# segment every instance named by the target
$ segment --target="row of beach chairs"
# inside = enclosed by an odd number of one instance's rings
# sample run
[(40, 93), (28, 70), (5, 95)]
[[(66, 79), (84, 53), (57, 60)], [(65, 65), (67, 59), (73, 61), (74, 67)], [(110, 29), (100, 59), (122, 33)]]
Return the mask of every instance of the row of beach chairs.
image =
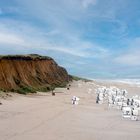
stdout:
[(130, 98), (128, 97), (128, 93), (126, 89), (122, 90), (116, 87), (112, 87), (108, 88), (104, 86), (102, 87), (100, 87), (95, 90), (96, 92), (97, 97), (96, 98), (96, 103), (98, 104), (102, 104), (107, 101), (109, 109), (110, 108), (116, 108), (121, 110), (122, 112), (122, 116), (123, 118), (127, 118), (131, 120), (136, 120), (136, 121), (140, 120), (139, 115), (140, 117), (140, 97), (137, 95)]

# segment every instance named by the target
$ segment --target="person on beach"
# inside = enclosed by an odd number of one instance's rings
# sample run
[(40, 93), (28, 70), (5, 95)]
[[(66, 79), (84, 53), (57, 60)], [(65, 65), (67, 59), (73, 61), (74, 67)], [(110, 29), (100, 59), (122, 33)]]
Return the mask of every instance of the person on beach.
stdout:
[(55, 96), (55, 93), (53, 89), (52, 90), (52, 96)]
[(98, 94), (96, 99), (96, 103), (99, 103), (99, 94)]

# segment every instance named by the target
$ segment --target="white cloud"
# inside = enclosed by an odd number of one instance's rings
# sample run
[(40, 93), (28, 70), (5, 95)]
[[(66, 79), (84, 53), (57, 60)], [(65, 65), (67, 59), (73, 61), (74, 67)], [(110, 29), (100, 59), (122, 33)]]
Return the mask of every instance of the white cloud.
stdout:
[[(51, 24), (51, 29), (48, 25), (48, 30), (47, 32), (46, 29), (43, 29), (40, 34), (37, 28), (34, 26), (27, 25), (19, 22), (9, 21), (4, 22), (4, 27), (5, 25), (7, 26), (3, 28), (3, 32), (0, 34), (1, 40), (0, 38), (0, 43), (15, 44), (20, 44), (25, 47), (21, 48), (23, 49), (27, 49), (27, 47), (31, 49), (29, 50), (37, 49), (52, 50), (59, 51), (73, 55), (81, 57), (92, 58), (98, 58), (100, 59), (105, 57), (109, 55), (109, 51), (101, 46), (90, 42), (91, 41), (85, 41), (82, 39), (80, 39), (82, 35), (82, 31), (77, 29), (71, 25), (71, 22), (67, 21), (67, 18), (75, 19), (80, 21), (82, 21), (78, 19), (78, 17), (82, 17), (83, 8), (81, 8), (81, 3), (84, 8), (88, 8), (88, 6), (97, 4), (97, 0), (80, 0), (70, 1), (60, 0), (58, 3), (54, 0), (51, 1), (47, 0), (34, 0), (36, 1), (30, 0), (31, 1), (26, 0), (22, 1), (16, 0), (19, 4), (23, 5), (24, 9), (27, 9), (27, 13), (28, 17), (29, 15), (40, 19), (45, 23)], [(7, 34), (4, 34), (5, 30), (7, 31)], [(34, 3), (34, 6), (32, 6), (32, 3)], [(59, 7), (58, 5), (59, 2)]]
[[(113, 37), (120, 38), (127, 34), (126, 33), (127, 25), (123, 22), (116, 19), (116, 10), (118, 13), (118, 7), (122, 7), (120, 6), (116, 6), (116, 4), (119, 5), (123, 5), (124, 2), (120, 2), (121, 0), (116, 1), (118, 2), (110, 1), (106, 0), (102, 2), (97, 0), (69, 0), (71, 1), (61, 0), (58, 1), (54, 0), (26, 0), (22, 1), (20, 0), (16, 0), (21, 7), (25, 7), (23, 8), (25, 9), (20, 11), (26, 11), (28, 12), (23, 14), (25, 15), (34, 17), (39, 20), (42, 21), (48, 25), (51, 25), (52, 30), (57, 30), (61, 31), (61, 34), (64, 34), (65, 32), (69, 33), (70, 36), (74, 36), (78, 34), (80, 36), (84, 35), (89, 27), (90, 31), (89, 35), (90, 34), (96, 34), (96, 36), (101, 37), (103, 36), (106, 37), (109, 35)], [(109, 27), (112, 27), (104, 33), (104, 28), (102, 28), (100, 23), (103, 23), (101, 22), (105, 22), (104, 26), (114, 25)], [(93, 6), (94, 4), (95, 8), (88, 8), (89, 6)], [(34, 3), (34, 6), (32, 6), (32, 3)], [(82, 25), (81, 29), (79, 29), (81, 25)], [(79, 26), (76, 25), (78, 24)]]
[(46, 50), (51, 50), (58, 51), (68, 54), (81, 57), (87, 57), (90, 55), (86, 52), (84, 52), (80, 50), (79, 51), (77, 50), (72, 49), (64, 47), (56, 46), (58, 47), (51, 46), (53, 47), (46, 47)]
[(16, 45), (21, 44), (21, 46), (24, 42), (24, 40), (18, 36), (14, 34), (6, 33), (0, 33), (0, 44), (13, 44), (11, 45), (16, 44)]
[(109, 56), (110, 55), (110, 51), (109, 50), (102, 47), (96, 44), (93, 44), (89, 42), (86, 42), (79, 40), (76, 42), (73, 43), (75, 44), (70, 44), (66, 46), (64, 45), (66, 44), (60, 45), (56, 44), (46, 43), (47, 45), (43, 47), (40, 48), (48, 50), (58, 51), (68, 54), (75, 56), (77, 56), (85, 58), (94, 58), (103, 59)]
[(131, 66), (140, 66), (140, 50), (139, 52), (140, 48), (140, 38), (136, 38), (132, 40), (127, 42), (127, 47), (128, 45), (127, 49), (123, 50), (123, 53), (122, 54), (118, 56), (114, 59), (115, 61), (116, 62), (120, 64)]
[[(17, 45), (22, 46), (22, 50), (26, 51), (27, 50), (34, 51), (34, 49), (36, 50), (40, 50), (40, 49), (48, 51), (46, 50), (49, 50), (56, 51), (75, 56), (87, 58), (101, 58), (106, 57), (108, 53), (107, 50), (100, 46), (84, 40), (80, 39), (78, 35), (71, 36), (71, 33), (63, 33), (62, 31), (56, 30), (52, 30), (48, 32), (41, 32), (33, 26), (33, 27), (22, 23), (8, 20), (9, 21), (1, 21), (0, 28), (1, 31), (0, 36), (0, 41), (1, 47), (3, 44), (12, 45)], [(56, 34), (57, 35), (61, 37), (61, 33), (64, 38), (65, 36), (65, 40), (62, 40), (58, 38), (58, 42), (54, 40)]]
[(120, 56), (115, 59), (115, 61), (119, 63), (124, 65), (135, 66), (140, 66), (140, 55), (138, 54), (136, 54), (132, 52), (132, 53), (125, 54)]
[(82, 6), (85, 8), (87, 8), (91, 5), (96, 5), (97, 1), (98, 0), (83, 0), (82, 2)]

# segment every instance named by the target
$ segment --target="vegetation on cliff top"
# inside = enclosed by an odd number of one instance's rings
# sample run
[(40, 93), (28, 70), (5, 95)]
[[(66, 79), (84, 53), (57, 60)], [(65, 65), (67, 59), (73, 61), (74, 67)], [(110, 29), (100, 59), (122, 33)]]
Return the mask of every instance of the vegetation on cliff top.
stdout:
[(78, 77), (79, 76), (70, 75), (71, 79), (77, 81), (81, 80), (86, 82), (93, 81), (86, 78)]
[(38, 55), (39, 54), (29, 54), (27, 55), (0, 55), (0, 60), (4, 59), (5, 60), (53, 60), (51, 57)]

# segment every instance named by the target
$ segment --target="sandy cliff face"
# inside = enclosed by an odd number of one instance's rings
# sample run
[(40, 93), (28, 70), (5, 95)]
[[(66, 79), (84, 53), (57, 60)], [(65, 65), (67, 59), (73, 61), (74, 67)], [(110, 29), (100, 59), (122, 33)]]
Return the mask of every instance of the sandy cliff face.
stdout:
[(13, 89), (17, 89), (21, 87), (22, 86), (27, 86), (31, 87), (38, 88), (50, 85), (60, 85), (64, 83), (68, 82), (69, 77), (67, 71), (63, 68), (57, 65), (57, 64), (52, 58), (48, 57), (44, 57), (37, 55), (28, 55), (26, 56), (2, 56), (0, 59), (0, 88), (2, 89), (6, 89), (10, 90)]

